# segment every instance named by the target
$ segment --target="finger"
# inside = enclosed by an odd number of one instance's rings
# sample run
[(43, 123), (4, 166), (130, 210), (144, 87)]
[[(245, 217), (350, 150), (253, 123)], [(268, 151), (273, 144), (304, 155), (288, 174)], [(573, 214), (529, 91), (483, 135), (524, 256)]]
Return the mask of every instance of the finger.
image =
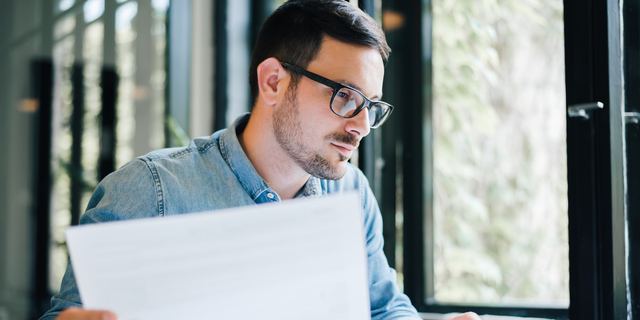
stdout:
[(60, 313), (56, 320), (117, 320), (117, 316), (112, 312), (100, 310), (86, 310), (79, 308), (69, 308)]
[(473, 312), (466, 312), (468, 313), (461, 314), (447, 320), (481, 320), (479, 316)]
[(466, 315), (469, 319), (470, 320), (481, 320), (481, 319), (476, 313), (472, 312), (468, 312), (462, 315)]

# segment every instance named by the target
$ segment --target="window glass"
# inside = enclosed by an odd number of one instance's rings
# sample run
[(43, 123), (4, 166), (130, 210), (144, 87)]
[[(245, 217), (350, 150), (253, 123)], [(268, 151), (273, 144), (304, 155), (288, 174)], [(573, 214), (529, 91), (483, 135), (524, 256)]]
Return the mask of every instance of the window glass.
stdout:
[(566, 139), (563, 28), (563, 4), (561, 0), (541, 1), (536, 0), (476, 1), (433, 0), (433, 4), (434, 176), (434, 285), (435, 299), (442, 303), (462, 303), (567, 306), (569, 301)]
[(125, 29), (133, 29), (132, 24), (132, 19), (137, 15), (138, 11), (138, 2), (130, 2), (129, 3), (122, 5), (117, 9), (116, 14), (116, 30), (121, 31)]
[(56, 8), (56, 13), (59, 12), (63, 12), (69, 9), (75, 4), (75, 0), (58, 0), (58, 4)]
[(84, 14), (84, 19), (86, 23), (90, 23), (104, 14), (105, 6), (104, 0), (88, 0), (83, 4)]
[(160, 12), (166, 12), (169, 6), (169, 0), (151, 0), (152, 7), (157, 11)]
[[(52, 31), (54, 40), (52, 56), (54, 71), (52, 135), (52, 152), (51, 231), (49, 270), (49, 287), (52, 292), (57, 292), (68, 263), (68, 255), (63, 231), (73, 223), (72, 215), (83, 213), (100, 178), (99, 165), (102, 157), (115, 151), (105, 146), (105, 129), (103, 125), (103, 71), (111, 72), (114, 67), (112, 61), (105, 61), (105, 52), (115, 50), (115, 65), (119, 79), (116, 130), (116, 166), (119, 167), (136, 156), (164, 146), (164, 122), (166, 77), (165, 66), (167, 1), (142, 2), (128, 1), (117, 8), (114, 19), (116, 30), (105, 30), (103, 0), (89, 0), (84, 3), (84, 12), (76, 15), (71, 11), (57, 19)], [(81, 108), (75, 108), (76, 89), (80, 89)], [(81, 112), (80, 125), (73, 128), (76, 111)], [(115, 42), (105, 44), (105, 34), (115, 35)], [(79, 83), (74, 84), (76, 72), (81, 73)], [(90, 11), (98, 18), (86, 17)], [(83, 21), (93, 21), (86, 25)]]
[(84, 211), (89, 201), (90, 197), (98, 182), (98, 164), (100, 152), (100, 140), (102, 101), (102, 90), (100, 84), (103, 59), (104, 26), (102, 21), (97, 21), (86, 27), (84, 34), (82, 55), (83, 61), (84, 109), (82, 132), (82, 149), (81, 159), (83, 183), (82, 199), (79, 210)]
[(166, 72), (166, 50), (167, 45), (166, 22), (166, 17), (169, 4), (169, 0), (152, 0), (153, 10), (152, 16), (151, 39), (153, 45), (149, 54), (153, 56), (151, 75), (149, 84), (150, 90), (151, 108), (149, 127), (149, 146), (153, 149), (157, 149), (165, 146), (164, 123), (166, 103), (165, 102), (165, 93), (167, 73)]
[(164, 147), (165, 88), (166, 84), (165, 59), (166, 45), (166, 13), (167, 7), (161, 1), (149, 2), (128, 1), (117, 8), (115, 15), (115, 36), (116, 68), (118, 76), (118, 88), (116, 112), (116, 168), (120, 167), (134, 158), (156, 149)]
[(231, 124), (237, 117), (246, 112), (250, 111), (251, 106), (250, 95), (247, 84), (247, 75), (249, 74), (250, 52), (251, 45), (250, 40), (250, 9), (250, 0), (236, 0), (227, 2), (227, 10), (228, 14), (227, 18), (228, 42), (227, 54), (228, 70), (228, 77), (227, 92), (228, 102), (226, 118), (227, 125)]
[(70, 124), (73, 111), (71, 73), (75, 59), (73, 52), (75, 37), (71, 35), (54, 44), (53, 51), (54, 84), (53, 91), (52, 152), (51, 156), (53, 180), (51, 194), (51, 221), (50, 229), (51, 235), (49, 269), (49, 287), (52, 292), (58, 292), (68, 261), (68, 254), (66, 249), (64, 231), (71, 223), (71, 176), (68, 169), (71, 162), (72, 145), (73, 141)]
[(76, 24), (76, 18), (75, 14), (68, 14), (55, 22), (54, 27), (53, 35), (55, 40), (58, 40), (69, 34), (75, 30)]
[(133, 23), (138, 9), (137, 2), (129, 2), (118, 7), (116, 14), (116, 66), (119, 79), (118, 84), (117, 105), (116, 110), (117, 114), (116, 139), (116, 167), (120, 167), (131, 160), (135, 155), (133, 143), (136, 122), (134, 97), (136, 88), (135, 82), (136, 62), (136, 49), (135, 42), (137, 34)]

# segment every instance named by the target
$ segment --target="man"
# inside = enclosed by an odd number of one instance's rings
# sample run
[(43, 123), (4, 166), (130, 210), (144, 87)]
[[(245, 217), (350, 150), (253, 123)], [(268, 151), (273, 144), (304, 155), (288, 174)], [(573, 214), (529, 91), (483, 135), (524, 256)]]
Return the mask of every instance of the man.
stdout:
[[(211, 137), (196, 139), (186, 148), (159, 150), (134, 160), (103, 180), (94, 193), (81, 222), (86, 223), (171, 215), (277, 201), (356, 189), (360, 192), (364, 213), (370, 287), (371, 313), (373, 319), (420, 319), (407, 297), (397, 289), (395, 271), (389, 267), (382, 250), (383, 243), (380, 212), (364, 175), (347, 162), (363, 137), (386, 120), (393, 109), (389, 104), (377, 101), (381, 96), (385, 61), (390, 53), (382, 31), (366, 14), (342, 0), (292, 0), (283, 5), (267, 19), (258, 38), (251, 62), (250, 82), (254, 105), (251, 114), (241, 117), (226, 130), (214, 133)], [(52, 299), (52, 309), (41, 319), (116, 319), (112, 312), (83, 310), (70, 264), (61, 285), (61, 292)], [(476, 319), (474, 314), (458, 319)]]

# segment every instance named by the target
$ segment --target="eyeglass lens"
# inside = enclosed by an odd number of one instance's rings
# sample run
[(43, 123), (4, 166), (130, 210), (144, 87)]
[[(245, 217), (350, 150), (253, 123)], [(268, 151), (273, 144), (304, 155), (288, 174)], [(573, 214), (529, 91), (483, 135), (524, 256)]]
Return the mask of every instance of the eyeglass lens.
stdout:
[[(341, 88), (334, 96), (331, 107), (334, 112), (339, 115), (346, 118), (352, 117), (357, 108), (364, 103), (365, 99), (361, 94), (348, 88)], [(380, 124), (381, 120), (383, 120), (388, 108), (386, 108), (377, 104), (369, 105), (368, 118), (369, 116), (369, 123), (371, 127), (375, 127)]]

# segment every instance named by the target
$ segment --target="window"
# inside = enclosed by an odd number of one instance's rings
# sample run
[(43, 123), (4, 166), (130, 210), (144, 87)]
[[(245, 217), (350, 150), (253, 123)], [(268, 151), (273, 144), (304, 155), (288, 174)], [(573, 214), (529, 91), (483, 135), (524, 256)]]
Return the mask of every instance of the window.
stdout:
[[(387, 252), (403, 252), (391, 260), (402, 273), (405, 291), (420, 311), (432, 313), (460, 312), (470, 310), (483, 314), (526, 316), (558, 319), (626, 319), (625, 201), (624, 180), (623, 148), (621, 107), (619, 41), (620, 24), (617, 3), (600, 1), (586, 3), (521, 1), (515, 2), (382, 1), (383, 21), (393, 53), (386, 70), (385, 98), (398, 107), (392, 119), (382, 129), (385, 140), (379, 162), (383, 164), (380, 202), (386, 225), (402, 221), (402, 227), (389, 232)], [(603, 102), (604, 109), (584, 111), (590, 119), (567, 116), (566, 106), (598, 106), (597, 102)], [(520, 255), (511, 257), (519, 268), (514, 271), (504, 269), (496, 252)], [(546, 262), (554, 267), (534, 283), (528, 277), (546, 268), (540, 265), (531, 268), (526, 264)], [(518, 134), (529, 127), (545, 127), (532, 139)], [(494, 215), (502, 211), (513, 219), (502, 227)], [(555, 253), (538, 245), (558, 240)], [(537, 244), (519, 237), (538, 232)], [(500, 198), (493, 206), (477, 194)], [(491, 232), (476, 230), (485, 225), (502, 237), (496, 240)], [(562, 69), (563, 50), (566, 70), (560, 77), (550, 77)], [(530, 226), (514, 234), (514, 228), (524, 221)], [(536, 210), (544, 211), (546, 221), (537, 222)], [(541, 167), (540, 156), (553, 167)], [(543, 293), (547, 285), (555, 290), (552, 294)], [(537, 67), (528, 70), (522, 59)], [(533, 62), (536, 55), (547, 58), (543, 61)], [(561, 137), (566, 122), (566, 139)], [(508, 97), (520, 97), (516, 104)], [(398, 195), (393, 199), (384, 196), (389, 194)], [(521, 281), (514, 285), (508, 278)], [(493, 148), (505, 146), (505, 152)], [(544, 105), (530, 104), (544, 100)], [(504, 122), (512, 116), (515, 122)]]
[(569, 307), (568, 226), (564, 65), (563, 4), (561, 0), (546, 1), (544, 6), (535, 1), (503, 1), (494, 3), (436, 0), (431, 2), (433, 13), (433, 105), (432, 109), (433, 151), (433, 225), (426, 230), (433, 240), (433, 251), (425, 254), (432, 257), (433, 275), (427, 275), (426, 285), (433, 287), (433, 300), (439, 303), (492, 304)]

